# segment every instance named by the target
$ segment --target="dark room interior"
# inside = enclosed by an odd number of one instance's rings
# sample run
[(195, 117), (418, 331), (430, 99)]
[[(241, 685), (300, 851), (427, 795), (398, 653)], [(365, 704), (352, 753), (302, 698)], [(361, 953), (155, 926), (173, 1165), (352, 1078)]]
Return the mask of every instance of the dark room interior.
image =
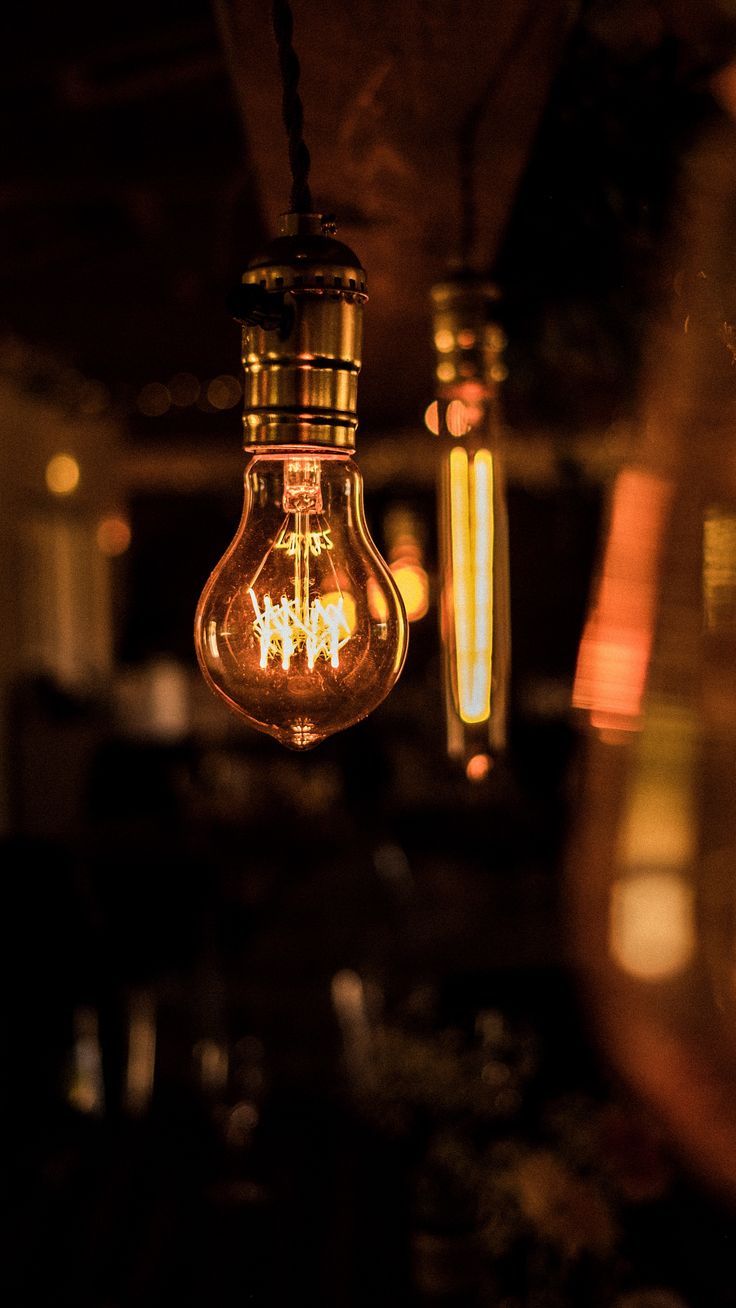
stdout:
[[(393, 0), (83, 2), (68, 9), (31, 3), (4, 13), (0, 278), (1, 513), (0, 806), (4, 899), (6, 1137), (4, 1301), (10, 1308), (292, 1308), (736, 1308), (736, 326), (736, 5), (730, 0)], [(279, 329), (236, 313), (244, 276), (293, 213), (322, 215), (321, 236), (354, 254), (367, 279), (354, 458), (364, 482), (366, 519), (409, 636), (403, 667), (372, 709), (301, 750), (230, 711), (201, 674), (193, 634), (199, 597), (240, 521), (248, 428), (264, 432), (266, 347), (308, 312), (364, 313), (356, 290), (279, 289)], [(461, 657), (447, 633), (461, 604), (461, 546), (442, 524), (447, 477), (488, 447), (494, 474), (495, 537), (476, 508), (467, 540), (492, 554), (494, 679), (487, 721), (462, 710)], [(470, 288), (486, 353), (438, 319), (438, 285)], [(327, 435), (312, 461), (294, 456), (283, 468), (320, 467), (323, 490), (347, 457)], [(272, 636), (255, 676), (291, 676), (286, 638)], [(359, 637), (338, 582), (344, 670)], [(493, 435), (471, 427), (471, 381)], [(315, 666), (326, 684), (339, 662), (333, 646)], [(334, 368), (314, 350), (294, 375)], [(303, 396), (288, 421), (316, 422)], [(310, 567), (320, 532), (300, 546)]]

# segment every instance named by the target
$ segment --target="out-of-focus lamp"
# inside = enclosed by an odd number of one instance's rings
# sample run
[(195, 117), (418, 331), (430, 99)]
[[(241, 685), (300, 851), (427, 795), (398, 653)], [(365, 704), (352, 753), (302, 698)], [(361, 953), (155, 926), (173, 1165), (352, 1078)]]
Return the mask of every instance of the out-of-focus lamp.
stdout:
[(679, 274), (670, 314), (653, 332), (643, 392), (642, 437), (636, 457), (615, 478), (578, 659), (572, 700), (583, 730), (567, 869), (569, 938), (594, 1032), (611, 1062), (658, 1114), (692, 1169), (736, 1198), (736, 545), (736, 375), (734, 368), (736, 185), (736, 124), (715, 117), (685, 160), (673, 234)]

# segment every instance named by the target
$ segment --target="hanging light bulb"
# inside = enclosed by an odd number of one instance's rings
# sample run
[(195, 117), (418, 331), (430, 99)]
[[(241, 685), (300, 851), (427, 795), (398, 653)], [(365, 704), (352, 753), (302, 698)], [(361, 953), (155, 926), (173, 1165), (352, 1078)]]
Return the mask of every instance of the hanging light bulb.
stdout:
[(457, 275), (431, 288), (438, 396), (425, 415), (427, 426), (444, 441), (439, 478), (439, 605), (448, 754), (462, 763), (470, 780), (483, 779), (506, 744), (510, 661), (510, 629), (508, 528), (498, 387), (506, 372), (501, 355), (506, 340), (492, 313), (499, 294), (495, 285), (472, 273)]
[(230, 307), (243, 326), (245, 493), (243, 512), (236, 536), (206, 583), (195, 613), (195, 645), (200, 668), (209, 686), (233, 712), (290, 748), (304, 750), (366, 717), (385, 698), (403, 670), (409, 627), (398, 587), (371, 538), (364, 515), (362, 477), (352, 457), (356, 427), (357, 380), (361, 364), (362, 312), (366, 296), (365, 274), (354, 252), (334, 238), (334, 225), (317, 213), (288, 213), (282, 216), (281, 233), (247, 268)]

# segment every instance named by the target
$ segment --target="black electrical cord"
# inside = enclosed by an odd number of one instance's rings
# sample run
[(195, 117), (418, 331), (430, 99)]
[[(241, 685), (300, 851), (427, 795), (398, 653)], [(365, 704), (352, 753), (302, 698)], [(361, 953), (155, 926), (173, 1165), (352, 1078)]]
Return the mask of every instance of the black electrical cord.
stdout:
[(278, 50), (282, 82), (282, 116), (287, 131), (289, 156), (292, 178), (290, 208), (293, 213), (312, 213), (312, 198), (308, 179), (311, 162), (310, 154), (303, 138), (303, 108), (298, 89), (300, 74), (300, 62), (292, 44), (293, 30), (293, 17), (288, 0), (272, 0), (272, 22)]

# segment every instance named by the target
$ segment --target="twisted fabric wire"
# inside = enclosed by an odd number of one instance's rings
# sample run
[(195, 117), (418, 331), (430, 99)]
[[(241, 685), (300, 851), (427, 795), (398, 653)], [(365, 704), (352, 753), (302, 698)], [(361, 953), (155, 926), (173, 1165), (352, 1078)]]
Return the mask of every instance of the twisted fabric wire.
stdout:
[(272, 0), (272, 23), (277, 45), (282, 82), (282, 115), (288, 138), (288, 149), (292, 180), (290, 206), (291, 212), (304, 213), (312, 212), (312, 197), (308, 179), (311, 162), (310, 154), (303, 138), (303, 108), (298, 89), (301, 68), (298, 57), (293, 46), (293, 17), (288, 0)]

